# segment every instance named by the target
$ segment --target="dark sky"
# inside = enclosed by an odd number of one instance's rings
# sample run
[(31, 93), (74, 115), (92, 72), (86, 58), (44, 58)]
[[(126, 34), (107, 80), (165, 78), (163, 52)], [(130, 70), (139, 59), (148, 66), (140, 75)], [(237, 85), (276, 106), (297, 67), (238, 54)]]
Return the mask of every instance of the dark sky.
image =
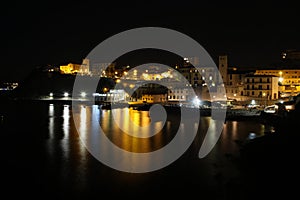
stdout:
[(285, 49), (300, 49), (300, 12), (297, 5), (284, 1), (267, 3), (239, 1), (240, 3), (201, 1), (164, 1), (164, 3), (158, 3), (159, 1), (128, 1), (121, 3), (117, 1), (110, 1), (111, 3), (100, 1), (93, 5), (87, 1), (64, 3), (37, 1), (41, 3), (33, 7), (26, 1), (22, 3), (12, 2), (2, 8), (1, 15), (1, 67), (0, 80), (21, 80), (36, 67), (51, 64), (57, 65), (72, 62), (80, 62), (97, 44), (119, 32), (138, 27), (151, 26), (170, 28), (181, 32), (193, 38), (206, 49), (214, 59), (220, 54), (228, 53), (230, 65), (245, 67), (266, 65), (278, 61), (280, 52)]

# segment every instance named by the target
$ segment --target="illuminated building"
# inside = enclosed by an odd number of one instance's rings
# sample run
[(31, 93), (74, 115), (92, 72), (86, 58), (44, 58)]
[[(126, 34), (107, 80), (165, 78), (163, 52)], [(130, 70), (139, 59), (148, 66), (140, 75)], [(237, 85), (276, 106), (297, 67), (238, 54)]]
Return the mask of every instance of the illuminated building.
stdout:
[(167, 102), (167, 98), (166, 94), (153, 94), (149, 93), (151, 94), (143, 94), (142, 97), (142, 102), (145, 103), (163, 103)]
[(242, 96), (247, 97), (250, 99), (265, 100), (274, 100), (278, 99), (278, 80), (279, 78), (275, 76), (271, 75), (247, 75), (245, 78), (244, 86), (244, 90), (242, 94)]
[(60, 68), (60, 73), (65, 74), (77, 74), (88, 75), (89, 73), (89, 60), (87, 59), (83, 59), (83, 60), (82, 64), (78, 64), (70, 63), (67, 65), (61, 65)]
[(261, 70), (256, 70), (255, 73), (257, 75), (272, 75), (278, 77), (279, 88), (280, 94), (281, 92), (282, 97), (287, 96), (293, 96), (297, 95), (300, 91), (300, 69), (263, 69)]
[(175, 89), (168, 90), (168, 101), (171, 102), (184, 102), (189, 101), (191, 96), (190, 91), (188, 88), (173, 88)]

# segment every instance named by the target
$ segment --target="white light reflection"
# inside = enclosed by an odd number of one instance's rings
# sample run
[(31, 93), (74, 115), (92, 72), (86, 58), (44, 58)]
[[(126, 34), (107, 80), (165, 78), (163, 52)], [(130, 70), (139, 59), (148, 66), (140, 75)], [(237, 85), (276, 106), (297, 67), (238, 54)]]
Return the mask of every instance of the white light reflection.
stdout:
[(86, 118), (87, 116), (86, 111), (86, 107), (82, 106), (80, 108), (80, 133), (82, 133), (82, 137), (86, 137), (87, 132), (86, 121), (87, 121)]
[[(79, 130), (80, 138), (81, 138), (85, 140), (87, 136), (88, 133), (87, 132), (86, 121), (87, 123), (87, 111), (86, 106), (81, 106), (80, 109), (80, 124), (79, 128), (80, 132)], [(85, 150), (84, 144), (83, 146), (80, 142), (79, 149), (80, 147), (80, 151), (81, 153), (79, 154), (84, 155), (86, 152), (86, 148)]]
[[(219, 137), (218, 134), (219, 133), (221, 132), (224, 126), (224, 122), (221, 121), (223, 120), (215, 120), (211, 119), (210, 121), (210, 125), (205, 136), (204, 141), (201, 147), (201, 149), (205, 149), (208, 152), (212, 151), (211, 150), (215, 145), (218, 140), (217, 138)], [(203, 155), (207, 155), (205, 153), (201, 152), (201, 150), (200, 149), (199, 156), (201, 158), (203, 158)]]
[(55, 126), (54, 121), (54, 115), (55, 117), (54, 110), (54, 106), (53, 104), (49, 104), (48, 110), (49, 120), (48, 126), (49, 134), (49, 140), (47, 141), (48, 147), (48, 151), (50, 155), (53, 155), (54, 151), (55, 153), (54, 145), (53, 141), (55, 136), (54, 129)]
[(54, 106), (53, 104), (49, 104), (49, 123), (48, 127), (49, 131), (49, 137), (52, 138), (53, 138), (54, 134)]
[(69, 152), (69, 134), (70, 128), (69, 123), (70, 115), (69, 111), (70, 113), (69, 105), (64, 105), (63, 112), (63, 132), (62, 147), (64, 151), (62, 152)]

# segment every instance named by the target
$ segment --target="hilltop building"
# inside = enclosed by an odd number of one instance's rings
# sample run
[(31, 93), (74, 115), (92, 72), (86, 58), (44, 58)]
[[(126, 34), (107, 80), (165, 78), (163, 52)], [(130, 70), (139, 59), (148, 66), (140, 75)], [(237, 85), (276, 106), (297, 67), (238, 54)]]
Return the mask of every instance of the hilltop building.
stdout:
[(90, 64), (88, 59), (83, 59), (83, 60), (82, 64), (80, 64), (70, 63), (66, 65), (61, 65), (60, 68), (60, 73), (63, 74), (74, 74), (89, 75), (89, 72)]

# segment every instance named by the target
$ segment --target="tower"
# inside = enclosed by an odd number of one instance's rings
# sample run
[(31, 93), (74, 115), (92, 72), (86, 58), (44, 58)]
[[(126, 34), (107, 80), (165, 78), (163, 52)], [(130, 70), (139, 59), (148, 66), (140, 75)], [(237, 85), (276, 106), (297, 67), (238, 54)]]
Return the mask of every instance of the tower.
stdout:
[[(228, 64), (228, 60), (227, 55), (221, 55), (223, 56), (219, 56), (219, 71), (223, 80), (224, 85), (228, 84), (227, 83), (227, 76)], [(219, 82), (221, 81), (220, 79)]]
[(81, 68), (82, 68), (83, 73), (88, 74), (90, 70), (90, 60), (86, 58), (84, 58), (82, 62)]

